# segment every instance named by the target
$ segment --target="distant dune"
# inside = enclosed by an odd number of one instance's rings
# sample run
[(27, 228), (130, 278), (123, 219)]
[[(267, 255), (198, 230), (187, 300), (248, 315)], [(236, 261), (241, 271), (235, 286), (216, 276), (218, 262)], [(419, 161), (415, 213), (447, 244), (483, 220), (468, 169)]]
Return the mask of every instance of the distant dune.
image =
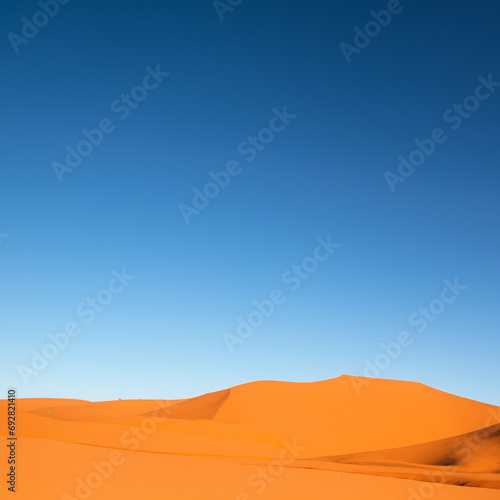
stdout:
[[(18, 399), (17, 485), (15, 498), (19, 500), (69, 500), (90, 498), (94, 500), (171, 499), (177, 500), (324, 499), (332, 500), (385, 499), (500, 499), (500, 408), (445, 393), (417, 383), (364, 378), (365, 385), (360, 393), (355, 390), (358, 378), (344, 376), (315, 383), (255, 382), (185, 400), (124, 400), (95, 403), (77, 400), (47, 399)], [(6, 401), (2, 399), (0, 435), (6, 436)]]

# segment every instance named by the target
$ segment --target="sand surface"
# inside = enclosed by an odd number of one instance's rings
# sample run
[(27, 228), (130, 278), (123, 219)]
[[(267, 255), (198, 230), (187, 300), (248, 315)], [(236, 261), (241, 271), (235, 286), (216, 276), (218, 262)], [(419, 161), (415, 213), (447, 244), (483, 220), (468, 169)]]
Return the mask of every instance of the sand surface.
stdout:
[[(344, 376), (316, 383), (256, 382), (186, 400), (125, 400), (100, 402), (60, 399), (17, 399), (16, 495), (11, 495), (4, 480), (0, 497), (22, 500), (88, 499), (102, 500), (171, 499), (177, 500), (322, 499), (336, 500), (391, 499), (500, 499), (500, 408), (445, 393), (417, 383)], [(1, 435), (4, 442), (8, 441), (6, 424), (7, 400), (0, 402)], [(7, 447), (2, 446), (2, 470), (7, 470)]]

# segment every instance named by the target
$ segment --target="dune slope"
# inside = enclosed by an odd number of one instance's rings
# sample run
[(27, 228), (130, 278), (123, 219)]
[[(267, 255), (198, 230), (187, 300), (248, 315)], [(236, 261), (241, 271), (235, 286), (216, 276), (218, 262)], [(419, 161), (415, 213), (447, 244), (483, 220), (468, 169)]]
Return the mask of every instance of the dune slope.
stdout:
[[(363, 392), (358, 391), (360, 379), (343, 376), (338, 378), (315, 383), (255, 382), (185, 400), (124, 400), (94, 403), (80, 400), (22, 399), (17, 401), (18, 455), (17, 499), (114, 499), (151, 498), (248, 500), (252, 498), (297, 499), (313, 495), (315, 499), (330, 498), (333, 490), (337, 499), (428, 498), (429, 490), (438, 499), (500, 499), (500, 408), (451, 395), (417, 383), (363, 378)], [(6, 416), (6, 401), (0, 401), (0, 411)]]

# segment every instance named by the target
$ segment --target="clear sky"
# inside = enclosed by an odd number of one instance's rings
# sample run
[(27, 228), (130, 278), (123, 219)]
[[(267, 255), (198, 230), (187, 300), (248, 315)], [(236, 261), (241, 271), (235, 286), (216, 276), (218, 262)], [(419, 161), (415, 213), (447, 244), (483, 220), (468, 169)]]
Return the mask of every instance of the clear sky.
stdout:
[(66, 397), (96, 400), (124, 398), (178, 398), (194, 396), (255, 380), (313, 381), (347, 374), (419, 381), (449, 392), (500, 405), (498, 352), (499, 212), (500, 7), (495, 2), (451, 1), (240, 1), (122, 1), (72, 0), (55, 4), (22, 0), (1, 5), (2, 51), (0, 229), (0, 378), (5, 389), (16, 386), (20, 397)]

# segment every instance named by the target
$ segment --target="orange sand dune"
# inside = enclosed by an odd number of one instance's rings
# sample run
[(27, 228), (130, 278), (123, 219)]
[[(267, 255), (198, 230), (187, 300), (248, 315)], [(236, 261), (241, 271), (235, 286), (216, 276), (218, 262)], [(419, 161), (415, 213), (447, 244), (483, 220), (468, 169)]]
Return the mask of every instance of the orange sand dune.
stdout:
[(496, 425), (480, 429), (473, 432), (454, 437), (407, 447), (348, 455), (324, 458), (324, 460), (341, 463), (360, 464), (405, 462), (411, 464), (429, 466), (438, 466), (475, 472), (500, 473), (500, 423)]
[[(362, 379), (363, 387), (359, 392), (360, 378), (343, 377), (316, 383), (256, 382), (186, 400), (134, 400), (91, 403), (79, 400), (23, 399), (17, 401), (16, 499), (94, 499), (98, 500), (163, 499), (249, 500), (254, 498), (273, 499), (409, 499), (427, 498), (446, 499), (500, 499), (500, 426), (500, 408), (451, 395), (420, 384), (377, 379)], [(0, 402), (1, 415), (6, 415), (6, 400)], [(6, 427), (3, 416), (0, 431), (5, 437)]]
[[(47, 404), (35, 409), (30, 409), (31, 413), (42, 416), (48, 416), (53, 419), (66, 421), (89, 422), (102, 422), (140, 415), (145, 412), (153, 410), (158, 407), (158, 402), (147, 400), (128, 400), (126, 406), (120, 401), (99, 402), (91, 403), (84, 401), (72, 402), (71, 404), (59, 403), (55, 400), (47, 400)], [(165, 406), (179, 402), (175, 400), (173, 401), (162, 401), (161, 404)], [(28, 411), (24, 406), (23, 400), (23, 410)]]
[(407, 447), (330, 457), (322, 457), (312, 460), (308, 459), (300, 461), (304, 466), (339, 471), (399, 478), (413, 479), (438, 483), (483, 487), (500, 489), (500, 423), (467, 434)]

